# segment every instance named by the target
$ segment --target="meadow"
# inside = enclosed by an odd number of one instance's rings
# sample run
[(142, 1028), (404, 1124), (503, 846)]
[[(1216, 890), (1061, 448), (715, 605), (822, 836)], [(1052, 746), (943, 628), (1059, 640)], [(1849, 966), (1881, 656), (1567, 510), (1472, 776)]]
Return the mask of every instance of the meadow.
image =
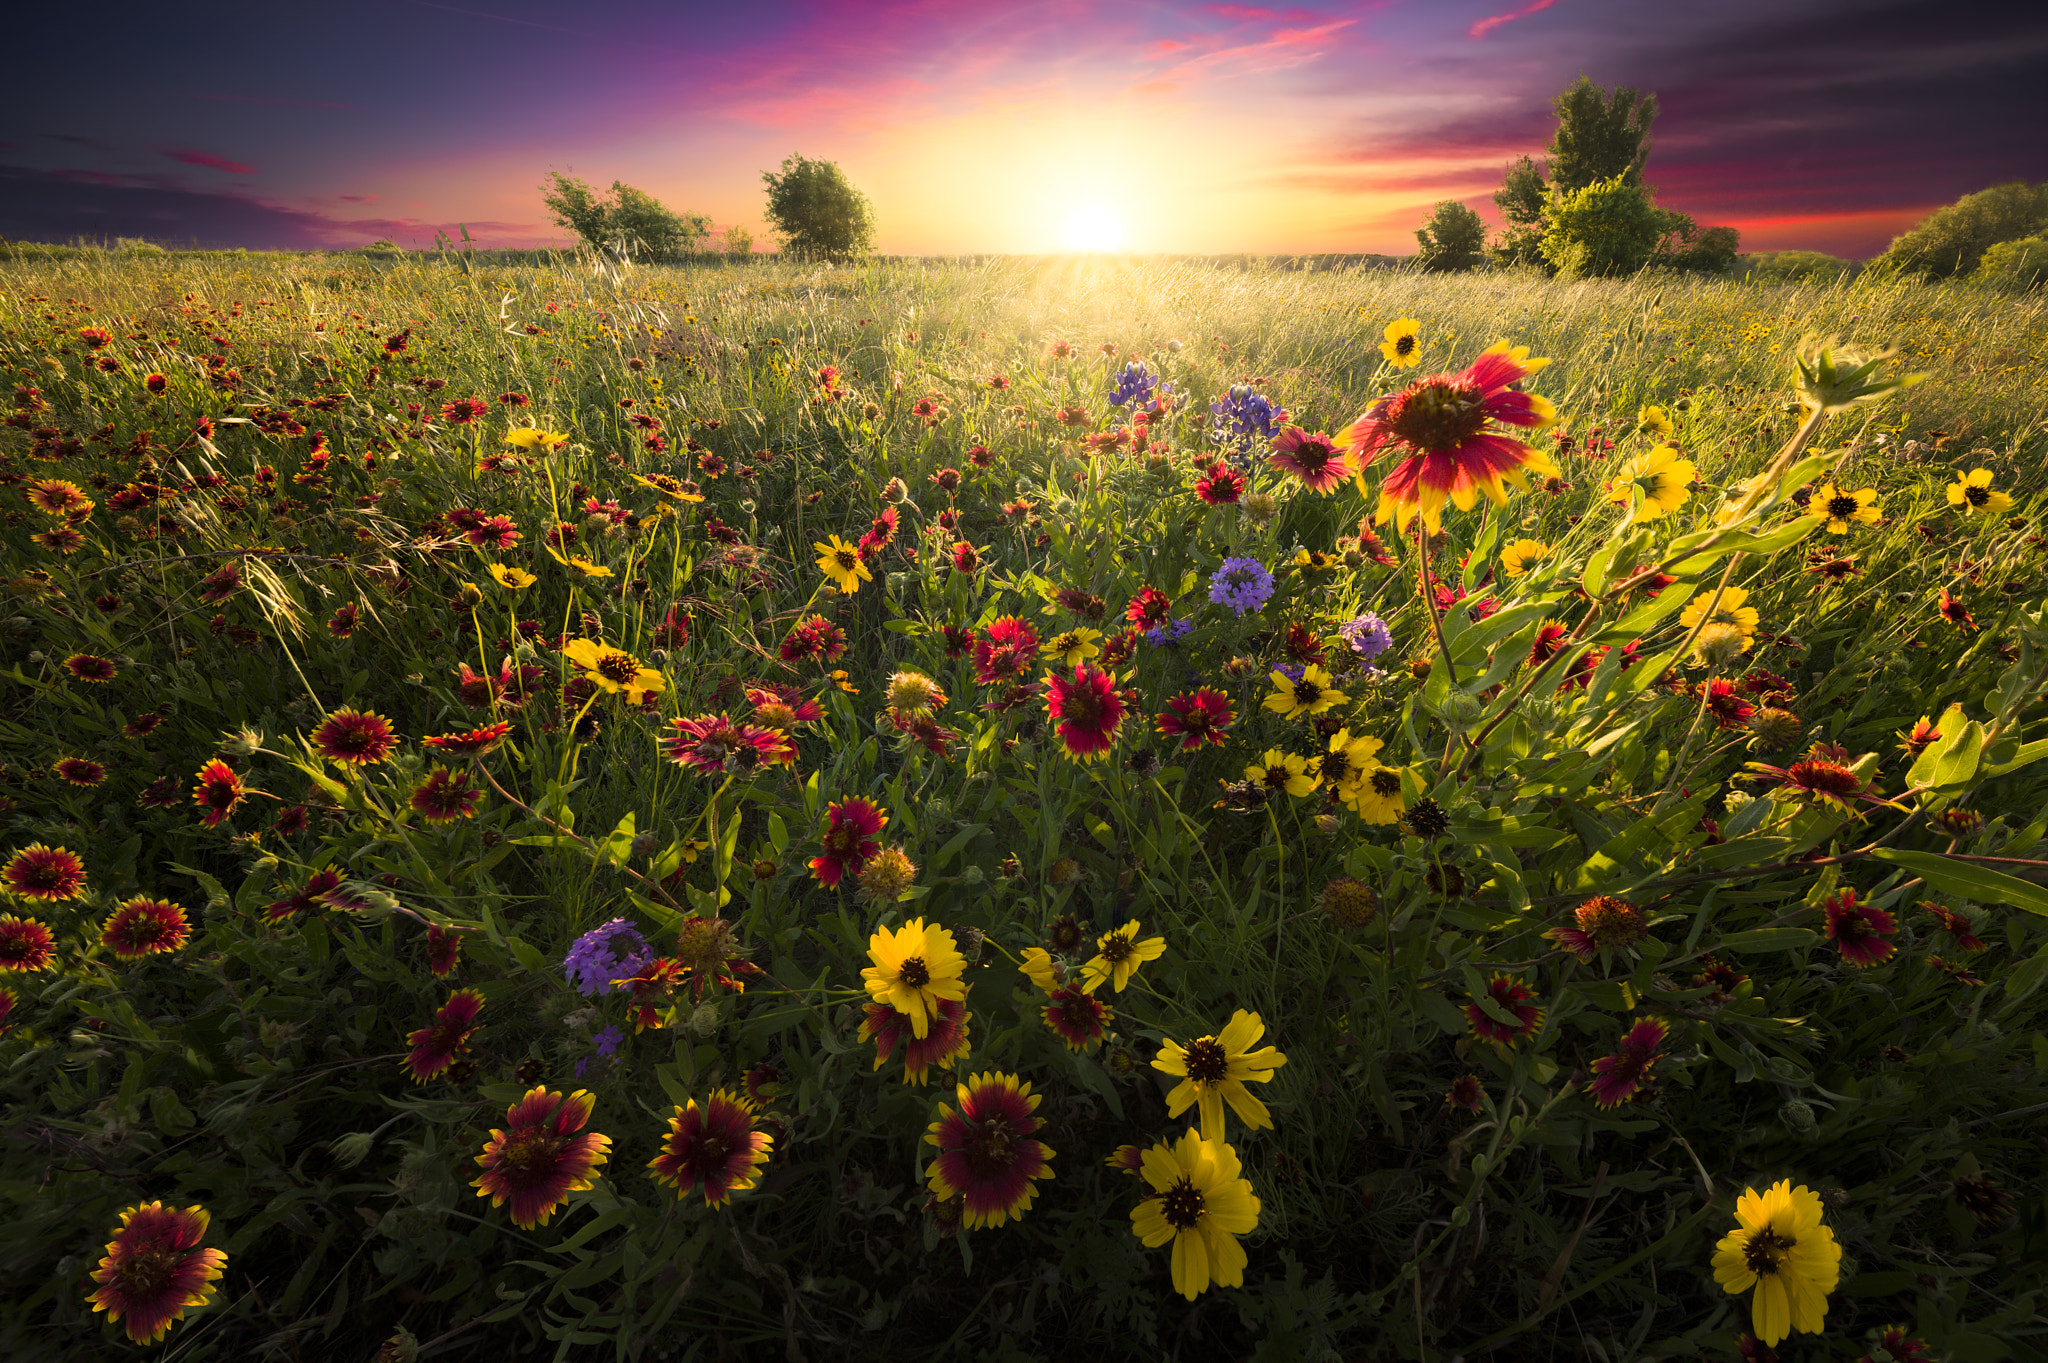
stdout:
[(684, 1358), (1663, 1359), (2018, 1360), (2048, 1357), (2048, 623), (2043, 614), (2048, 302), (1977, 287), (1860, 279), (1790, 286), (1646, 275), (1625, 282), (1085, 257), (947, 265), (630, 267), (435, 256), (142, 256), (87, 252), (0, 264), (0, 353), (12, 375), (0, 445), (0, 896), (0, 1352), (8, 1358)]

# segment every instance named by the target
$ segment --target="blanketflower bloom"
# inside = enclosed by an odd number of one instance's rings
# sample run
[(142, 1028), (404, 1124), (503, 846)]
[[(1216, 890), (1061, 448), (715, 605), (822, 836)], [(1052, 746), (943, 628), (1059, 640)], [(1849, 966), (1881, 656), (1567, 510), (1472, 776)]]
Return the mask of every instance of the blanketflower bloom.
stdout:
[(1213, 506), (1237, 504), (1243, 494), (1246, 486), (1244, 477), (1226, 463), (1218, 461), (1209, 466), (1197, 479), (1193, 489), (1204, 503)]
[(1632, 456), (1619, 467), (1614, 478), (1605, 483), (1610, 504), (1629, 507), (1638, 488), (1642, 493), (1642, 501), (1635, 518), (1645, 521), (1658, 519), (1674, 511), (1690, 498), (1689, 487), (1696, 477), (1695, 465), (1681, 457), (1676, 446), (1661, 444), (1648, 451)]
[(460, 1052), (467, 1049), (470, 1037), (478, 1030), (475, 1020), (484, 1002), (483, 996), (475, 990), (458, 990), (438, 1009), (430, 1026), (408, 1033), (405, 1044), (413, 1048), (401, 1065), (415, 1083), (424, 1083), (446, 1072)]
[(1962, 600), (1954, 596), (1947, 587), (1942, 587), (1936, 602), (1939, 614), (1950, 623), (1960, 629), (1973, 630), (1977, 628), (1973, 614)]
[(428, 931), (428, 959), (430, 973), (437, 978), (444, 978), (454, 972), (459, 960), (462, 943), (462, 933), (430, 925)]
[(1191, 1302), (1212, 1285), (1241, 1288), (1247, 1255), (1235, 1237), (1255, 1230), (1261, 1206), (1233, 1148), (1189, 1130), (1175, 1143), (1161, 1142), (1143, 1152), (1141, 1174), (1152, 1193), (1131, 1211), (1134, 1232), (1148, 1249), (1172, 1243), (1172, 1278), (1175, 1289)]
[(1023, 677), (1033, 664), (1039, 647), (1039, 637), (1032, 624), (1012, 616), (1002, 616), (991, 622), (973, 643), (973, 659), (977, 682), (984, 685), (1002, 684)]
[(1069, 757), (1086, 762), (1104, 757), (1112, 750), (1127, 707), (1113, 674), (1082, 664), (1075, 665), (1071, 677), (1049, 672), (1045, 680), (1046, 709), (1050, 718), (1056, 721), (1055, 732)]
[(813, 877), (828, 888), (837, 887), (846, 873), (857, 873), (880, 848), (877, 836), (890, 820), (881, 807), (861, 797), (829, 803), (827, 811), (827, 826), (822, 836), (823, 852), (808, 863)]
[(1533, 1034), (1541, 1021), (1543, 1010), (1531, 1002), (1535, 996), (1532, 990), (1511, 976), (1498, 973), (1487, 984), (1487, 999), (1513, 1021), (1499, 1020), (1478, 1001), (1468, 1004), (1464, 1010), (1470, 1027), (1477, 1038), (1510, 1047), (1519, 1039)]
[(83, 862), (66, 848), (33, 844), (14, 853), (0, 871), (0, 884), (6, 892), (18, 897), (53, 902), (76, 898), (83, 890), (87, 876)]
[(77, 680), (94, 683), (108, 683), (118, 674), (118, 670), (111, 660), (95, 655), (77, 653), (67, 657), (64, 662), (65, 669)]
[(948, 703), (947, 695), (932, 678), (921, 672), (910, 670), (899, 670), (890, 675), (885, 690), (886, 700), (891, 711), (902, 717), (928, 716)]
[(939, 1199), (962, 1198), (963, 1223), (970, 1228), (1002, 1226), (1012, 1216), (1021, 1217), (1035, 1196), (1033, 1181), (1051, 1177), (1050, 1159), (1054, 1152), (1033, 1135), (1041, 1124), (1033, 1114), (1042, 1099), (1031, 1092), (1031, 1085), (1012, 1074), (985, 1072), (957, 1085), (958, 1112), (942, 1103), (939, 1118), (931, 1123), (924, 1140), (939, 1150), (928, 1171), (928, 1185)]
[(104, 922), (100, 936), (100, 943), (121, 960), (133, 960), (177, 950), (190, 938), (190, 927), (185, 911), (178, 905), (144, 895), (124, 901)]
[(196, 784), (192, 793), (193, 800), (204, 812), (203, 821), (206, 827), (218, 826), (245, 799), (245, 786), (239, 775), (223, 761), (216, 759), (208, 762), (196, 774)]
[(1412, 367), (1420, 362), (1419, 321), (1414, 318), (1402, 318), (1389, 323), (1384, 330), (1379, 349), (1386, 363), (1396, 367)]
[(1977, 468), (1966, 474), (1957, 472), (1957, 481), (1946, 487), (1947, 500), (1952, 505), (1963, 509), (1964, 513), (1981, 512), (1991, 515), (2004, 514), (2013, 504), (2013, 499), (2007, 494), (1993, 490), (1990, 486), (1994, 475), (1988, 468)]
[(1719, 598), (1716, 602), (1716, 589), (1708, 588), (1696, 594), (1683, 610), (1680, 617), (1680, 625), (1689, 630), (1705, 617), (1709, 624), (1732, 624), (1741, 630), (1745, 637), (1754, 636), (1760, 620), (1758, 610), (1746, 605), (1747, 590), (1737, 587), (1719, 589)]
[(0, 916), (0, 972), (30, 972), (46, 968), (55, 956), (55, 938), (50, 929), (38, 920), (11, 915)]
[(1103, 934), (1097, 940), (1098, 954), (1083, 964), (1083, 988), (1092, 993), (1105, 979), (1111, 981), (1114, 992), (1122, 992), (1141, 964), (1165, 954), (1166, 944), (1163, 935), (1139, 940), (1140, 921), (1133, 918), (1122, 927)]
[(1893, 804), (1866, 786), (1851, 768), (1831, 758), (1819, 756), (1811, 751), (1807, 756), (1783, 768), (1755, 762), (1745, 764), (1746, 768), (1771, 781), (1769, 797), (1774, 800), (1824, 804), (1844, 814), (1852, 812), (1848, 801), (1854, 800), (1880, 805)]
[(672, 761), (706, 774), (734, 773), (745, 775), (767, 766), (794, 764), (796, 749), (786, 732), (728, 719), (723, 712), (687, 718), (675, 716), (669, 724), (677, 732), (661, 740), (663, 751)]
[(482, 797), (482, 790), (471, 786), (471, 773), (466, 770), (457, 772), (438, 765), (414, 786), (408, 799), (409, 807), (430, 823), (448, 823), (474, 816), (476, 807)]
[(153, 1343), (165, 1337), (173, 1323), (183, 1319), (186, 1308), (207, 1305), (215, 1290), (211, 1284), (221, 1276), (228, 1257), (224, 1250), (198, 1248), (209, 1226), (210, 1214), (197, 1204), (181, 1210), (154, 1201), (125, 1209), (91, 1279), (100, 1286), (89, 1296), (95, 1313), (106, 1311), (111, 1322), (123, 1322), (131, 1343)]
[(1272, 439), (1273, 451), (1268, 463), (1296, 478), (1313, 493), (1327, 496), (1354, 473), (1348, 457), (1327, 434), (1306, 432), (1302, 428), (1290, 425), (1285, 427)]
[(1209, 687), (1168, 698), (1166, 711), (1156, 717), (1156, 727), (1160, 734), (1178, 740), (1179, 750), (1184, 752), (1198, 749), (1206, 743), (1220, 745), (1225, 742), (1225, 733), (1235, 720), (1235, 711), (1226, 695)]
[(778, 647), (780, 655), (784, 662), (810, 661), (829, 662), (837, 660), (845, 651), (846, 637), (843, 629), (821, 615), (812, 614), (796, 624)]
[(1754, 1335), (1766, 1345), (1775, 1345), (1794, 1331), (1819, 1334), (1823, 1329), (1828, 1295), (1837, 1287), (1841, 1249), (1830, 1229), (1821, 1224), (1822, 1204), (1818, 1195), (1786, 1178), (1762, 1193), (1747, 1187), (1735, 1206), (1738, 1225), (1719, 1241), (1711, 1261), (1716, 1281), (1729, 1295), (1755, 1289), (1751, 1305)]
[(1275, 689), (1264, 699), (1264, 707), (1289, 720), (1322, 714), (1336, 704), (1349, 699), (1346, 694), (1329, 686), (1333, 679), (1330, 673), (1317, 665), (1309, 664), (1297, 680), (1276, 669), (1269, 675)]
[(1298, 797), (1304, 797), (1313, 792), (1320, 783), (1320, 776), (1309, 770), (1311, 760), (1301, 755), (1270, 749), (1263, 753), (1259, 761), (1244, 768), (1244, 779), (1269, 793), (1283, 792)]
[(1519, 577), (1550, 558), (1553, 551), (1551, 546), (1541, 541), (1524, 538), (1512, 542), (1501, 552), (1501, 566), (1509, 577)]
[(1852, 965), (1865, 968), (1882, 963), (1895, 953), (1896, 948), (1889, 938), (1897, 932), (1897, 919), (1889, 912), (1858, 902), (1855, 889), (1845, 889), (1825, 899), (1822, 905), (1826, 920), (1822, 933), (1835, 943), (1843, 959)]
[(316, 751), (329, 760), (352, 766), (368, 765), (385, 760), (396, 746), (398, 735), (390, 722), (381, 715), (342, 708), (333, 712), (314, 732), (311, 740)]
[(1852, 492), (1838, 489), (1831, 483), (1821, 483), (1812, 493), (1807, 503), (1805, 515), (1821, 521), (1826, 532), (1837, 534), (1845, 534), (1851, 523), (1877, 524), (1882, 519), (1877, 504), (1879, 493), (1874, 489), (1865, 489)]
[(814, 542), (814, 547), (821, 554), (816, 566), (843, 592), (850, 594), (857, 592), (861, 581), (872, 581), (873, 577), (855, 545), (848, 544), (835, 535), (831, 535), (828, 542)]
[(1645, 1019), (1636, 1023), (1622, 1038), (1617, 1053), (1592, 1061), (1593, 1076), (1588, 1085), (1598, 1107), (1610, 1109), (1630, 1100), (1650, 1078), (1661, 1047), (1668, 1034), (1666, 1026), (1657, 1019)]
[(1640, 909), (1624, 899), (1603, 895), (1586, 899), (1574, 911), (1575, 926), (1560, 926), (1547, 931), (1542, 935), (1557, 944), (1560, 949), (1571, 951), (1582, 960), (1591, 960), (1602, 950), (1624, 948), (1641, 939), (1647, 932), (1646, 921)]
[(732, 1192), (755, 1187), (760, 1167), (767, 1162), (774, 1138), (755, 1127), (755, 1105), (750, 1099), (722, 1089), (713, 1091), (701, 1107), (693, 1097), (685, 1106), (675, 1106), (658, 1154), (648, 1165), (657, 1181), (674, 1186), (679, 1200), (700, 1189), (709, 1208), (727, 1205)]
[(902, 1082), (924, 1085), (933, 1066), (948, 1070), (969, 1050), (971, 1017), (964, 999), (941, 999), (924, 1037), (913, 1036), (911, 1016), (886, 1004), (871, 1002), (863, 1005), (864, 1020), (856, 1035), (860, 1041), (874, 1040), (877, 1050), (874, 1069), (880, 1071), (901, 1044), (905, 1068)]
[(1070, 986), (1056, 986), (1050, 992), (1041, 1016), (1047, 1025), (1058, 1034), (1072, 1052), (1078, 1053), (1101, 1041), (1105, 1035), (1105, 1024), (1114, 1017), (1113, 1011), (1087, 990)]
[(52, 773), (67, 784), (82, 788), (93, 788), (104, 782), (108, 771), (103, 764), (89, 759), (71, 757), (62, 759), (53, 764)]
[(492, 1129), (491, 1137), (475, 1160), (485, 1171), (472, 1182), (480, 1197), (491, 1197), (493, 1207), (509, 1204), (513, 1224), (523, 1230), (545, 1224), (571, 1193), (593, 1187), (596, 1170), (607, 1161), (611, 1140), (601, 1133), (576, 1134), (588, 1124), (594, 1108), (594, 1095), (580, 1090), (567, 1096), (536, 1086), (506, 1110), (506, 1129)]
[(1224, 1139), (1224, 1103), (1250, 1128), (1271, 1129), (1270, 1110), (1244, 1087), (1247, 1082), (1270, 1082), (1274, 1070), (1286, 1063), (1286, 1056), (1271, 1046), (1251, 1050), (1264, 1031), (1261, 1015), (1238, 1009), (1218, 1034), (1197, 1038), (1184, 1046), (1168, 1038), (1151, 1067), (1183, 1080), (1167, 1096), (1170, 1117), (1177, 1117), (1191, 1105), (1197, 1106), (1202, 1139), (1218, 1143)]
[(470, 757), (483, 755), (496, 747), (511, 732), (513, 725), (508, 721), (500, 721), (464, 732), (427, 737), (422, 740), (423, 745), (452, 757)]
[(874, 964), (861, 972), (868, 992), (874, 1000), (910, 1016), (915, 1037), (927, 1036), (940, 1000), (964, 1000), (966, 961), (957, 948), (952, 932), (934, 923), (928, 926), (922, 918), (908, 921), (901, 929), (879, 928), (871, 935), (868, 954)]
[(648, 667), (630, 653), (586, 638), (576, 638), (563, 647), (563, 654), (583, 671), (585, 677), (607, 693), (624, 693), (629, 704), (641, 705), (648, 693), (665, 691), (665, 681), (660, 673)]
[[(1377, 524), (1394, 518), (1401, 534), (1418, 510), (1432, 535), (1441, 529), (1441, 509), (1447, 498), (1461, 510), (1471, 510), (1482, 493), (1497, 505), (1506, 503), (1508, 484), (1526, 490), (1529, 475), (1562, 476), (1547, 455), (1490, 427), (1491, 422), (1534, 428), (1554, 420), (1554, 407), (1546, 400), (1511, 387), (1541, 369), (1549, 361), (1529, 358), (1527, 349), (1502, 342), (1488, 349), (1462, 373), (1433, 375), (1412, 383), (1399, 393), (1376, 401), (1334, 442), (1368, 467), (1389, 449), (1405, 449), (1409, 456), (1383, 479), (1374, 518)], [(1356, 480), (1364, 493), (1362, 472)]]

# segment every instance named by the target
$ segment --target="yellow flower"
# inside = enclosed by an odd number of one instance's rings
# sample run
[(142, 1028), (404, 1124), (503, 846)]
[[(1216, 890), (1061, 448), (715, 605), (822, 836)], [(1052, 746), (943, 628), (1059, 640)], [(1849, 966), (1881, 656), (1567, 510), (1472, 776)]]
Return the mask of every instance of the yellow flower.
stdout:
[(1078, 628), (1059, 633), (1044, 641), (1040, 649), (1043, 654), (1060, 658), (1064, 666), (1073, 666), (1084, 660), (1098, 656), (1102, 650), (1095, 642), (1103, 637), (1101, 631), (1085, 628)]
[(1394, 367), (1411, 367), (1419, 363), (1421, 356), (1418, 336), (1419, 322), (1413, 318), (1403, 318), (1392, 322), (1385, 328), (1379, 348), (1386, 362)]
[(1553, 548), (1545, 542), (1525, 538), (1514, 542), (1506, 547), (1501, 553), (1501, 563), (1504, 570), (1510, 577), (1519, 577), (1549, 558)]
[(1269, 675), (1276, 689), (1264, 700), (1264, 707), (1289, 719), (1321, 714), (1337, 703), (1348, 699), (1347, 694), (1328, 688), (1332, 678), (1327, 671), (1311, 663), (1305, 667), (1301, 681), (1295, 681), (1277, 669)]
[(517, 568), (501, 564), (493, 564), (488, 566), (490, 574), (500, 586), (510, 590), (521, 590), (538, 580), (535, 576)]
[(911, 920), (900, 929), (878, 928), (870, 939), (868, 954), (875, 964), (862, 970), (868, 992), (876, 1002), (885, 1004), (910, 1017), (915, 1038), (926, 1039), (941, 1001), (963, 1001), (967, 990), (962, 977), (967, 963), (957, 948), (953, 934), (935, 923), (928, 927), (921, 918)]
[(1133, 919), (1123, 926), (1098, 937), (1098, 954), (1083, 965), (1083, 989), (1090, 993), (1106, 979), (1111, 980), (1114, 992), (1122, 992), (1141, 963), (1163, 955), (1166, 945), (1162, 935), (1138, 940), (1139, 920)]
[(1320, 775), (1308, 772), (1309, 760), (1301, 755), (1268, 749), (1258, 762), (1244, 768), (1244, 778), (1269, 791), (1282, 791), (1298, 797), (1309, 795), (1320, 783)]
[(1168, 1038), (1152, 1067), (1183, 1079), (1167, 1096), (1170, 1117), (1177, 1117), (1191, 1105), (1198, 1105), (1202, 1139), (1221, 1143), (1224, 1135), (1224, 1106), (1226, 1102), (1247, 1126), (1257, 1129), (1272, 1129), (1269, 1109), (1244, 1087), (1247, 1082), (1269, 1082), (1273, 1071), (1286, 1062), (1286, 1057), (1271, 1045), (1255, 1051), (1249, 1048), (1264, 1034), (1261, 1016), (1239, 1009), (1219, 1034), (1201, 1037), (1184, 1046)]
[(2009, 495), (1991, 490), (1992, 472), (1985, 468), (1977, 468), (1966, 475), (1958, 473), (1956, 482), (1947, 486), (1946, 493), (1950, 504), (1964, 509), (1965, 513), (1973, 511), (1982, 511), (1992, 514), (2002, 513), (2013, 505), (2013, 500)]
[(1636, 518), (1643, 520), (1657, 519), (1675, 510), (1690, 497), (1689, 486), (1696, 474), (1695, 465), (1679, 457), (1676, 446), (1660, 444), (1649, 451), (1633, 456), (1622, 464), (1615, 478), (1606, 483), (1609, 503), (1626, 507), (1631, 503), (1633, 490), (1639, 486), (1644, 498)]
[(1061, 984), (1062, 970), (1054, 961), (1049, 951), (1042, 947), (1029, 947), (1022, 952), (1021, 971), (1042, 991), (1049, 994)]
[(1716, 589), (1707, 589), (1697, 594), (1685, 608), (1680, 617), (1680, 624), (1689, 630), (1705, 616), (1712, 622), (1732, 624), (1740, 628), (1746, 638), (1755, 634), (1760, 618), (1756, 609), (1746, 606), (1747, 593), (1745, 589), (1730, 587), (1720, 590), (1718, 603), (1709, 617), (1707, 613), (1709, 605), (1715, 602)]
[(624, 692), (629, 703), (639, 705), (648, 693), (664, 691), (665, 683), (660, 673), (648, 668), (631, 654), (586, 638), (569, 641), (562, 652), (584, 672), (585, 676), (608, 693)]
[(1397, 823), (1405, 812), (1405, 807), (1400, 769), (1383, 766), (1375, 759), (1369, 759), (1370, 765), (1355, 785), (1346, 800), (1347, 805), (1368, 825), (1389, 825)]
[(540, 448), (550, 450), (556, 449), (570, 441), (570, 435), (528, 427), (510, 429), (505, 436), (505, 443), (514, 447), (524, 449)]
[(832, 535), (829, 543), (814, 542), (814, 546), (821, 554), (817, 566), (843, 592), (850, 594), (856, 592), (861, 581), (873, 581), (872, 575), (855, 547)]
[(1374, 756), (1383, 745), (1382, 740), (1369, 737), (1353, 737), (1347, 729), (1340, 729), (1329, 738), (1327, 751), (1316, 759), (1316, 775), (1331, 785), (1340, 800), (1348, 801), (1354, 796), (1357, 786), (1377, 764)]
[(1650, 432), (1661, 440), (1669, 438), (1675, 432), (1675, 426), (1670, 417), (1663, 407), (1654, 405), (1642, 407), (1638, 419), (1638, 429)]
[(577, 570), (581, 575), (591, 578), (603, 578), (613, 576), (612, 570), (580, 556), (571, 555), (566, 560), (567, 565)]
[(642, 475), (636, 474), (632, 476), (635, 482), (673, 500), (685, 502), (702, 502), (704, 497), (679, 480), (667, 475), (659, 474)]
[(1823, 522), (1827, 532), (1837, 534), (1846, 533), (1852, 521), (1875, 525), (1881, 518), (1877, 507), (1878, 493), (1873, 488), (1852, 492), (1840, 490), (1830, 483), (1822, 483), (1813, 492), (1808, 500), (1806, 514)]
[(1716, 1281), (1727, 1293), (1736, 1294), (1753, 1288), (1752, 1321), (1754, 1335), (1766, 1345), (1775, 1345), (1793, 1331), (1821, 1333), (1829, 1294), (1837, 1287), (1841, 1249), (1831, 1230), (1821, 1224), (1822, 1205), (1818, 1196), (1802, 1185), (1794, 1189), (1789, 1180), (1781, 1180), (1763, 1194), (1747, 1187), (1735, 1206), (1738, 1226), (1720, 1240), (1711, 1261)]
[(1154, 1195), (1143, 1199), (1131, 1212), (1134, 1232), (1149, 1249), (1172, 1243), (1172, 1275), (1175, 1289), (1191, 1301), (1213, 1285), (1241, 1288), (1247, 1256), (1235, 1237), (1255, 1230), (1261, 1206), (1232, 1147), (1188, 1131), (1174, 1144), (1162, 1142), (1143, 1152), (1141, 1174)]

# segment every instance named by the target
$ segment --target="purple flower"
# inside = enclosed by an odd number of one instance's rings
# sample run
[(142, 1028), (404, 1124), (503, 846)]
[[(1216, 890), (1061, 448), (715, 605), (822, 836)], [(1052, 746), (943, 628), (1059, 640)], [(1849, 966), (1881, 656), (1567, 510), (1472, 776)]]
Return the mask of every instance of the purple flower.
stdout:
[(1391, 634), (1385, 623), (1374, 613), (1366, 612), (1338, 626), (1338, 633), (1358, 656), (1369, 661), (1391, 646)]
[(615, 1025), (606, 1027), (595, 1034), (593, 1040), (599, 1057), (608, 1058), (613, 1054), (624, 1039), (621, 1029)]
[(1274, 576), (1255, 560), (1241, 557), (1226, 558), (1212, 578), (1209, 599), (1215, 603), (1229, 606), (1240, 618), (1248, 611), (1258, 610), (1270, 599), (1274, 589)]
[(1210, 405), (1213, 419), (1210, 435), (1212, 440), (1230, 449), (1244, 451), (1256, 443), (1268, 440), (1285, 421), (1288, 414), (1246, 385), (1234, 385), (1222, 401)]
[(1108, 400), (1113, 405), (1121, 407), (1133, 402), (1142, 404), (1152, 397), (1158, 378), (1142, 361), (1133, 360), (1127, 362), (1116, 376), (1114, 386)]
[(632, 923), (624, 918), (616, 918), (578, 938), (564, 960), (565, 975), (578, 992), (587, 997), (609, 994), (615, 987), (613, 981), (635, 974), (651, 960), (653, 955), (647, 942)]
[(1151, 627), (1146, 631), (1144, 636), (1149, 646), (1154, 648), (1169, 647), (1176, 645), (1178, 641), (1194, 629), (1193, 621), (1183, 619), (1169, 621), (1161, 625)]

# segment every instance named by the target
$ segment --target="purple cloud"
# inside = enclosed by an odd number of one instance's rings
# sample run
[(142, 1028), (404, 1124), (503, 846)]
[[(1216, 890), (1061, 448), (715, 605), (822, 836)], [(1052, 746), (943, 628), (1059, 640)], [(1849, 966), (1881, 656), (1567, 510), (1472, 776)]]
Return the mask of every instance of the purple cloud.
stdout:
[(257, 173), (255, 168), (247, 164), (230, 160), (214, 154), (183, 148), (165, 148), (162, 153), (171, 159), (187, 165), (218, 169), (235, 174), (253, 175)]

